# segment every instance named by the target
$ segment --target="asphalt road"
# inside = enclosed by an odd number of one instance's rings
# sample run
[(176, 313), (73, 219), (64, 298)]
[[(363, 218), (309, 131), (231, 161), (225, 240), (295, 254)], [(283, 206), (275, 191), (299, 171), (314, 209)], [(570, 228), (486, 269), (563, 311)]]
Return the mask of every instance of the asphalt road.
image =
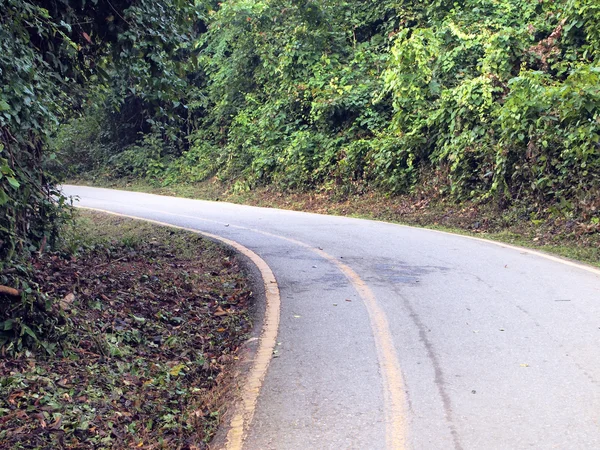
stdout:
[(64, 186), (65, 194), (80, 196), (80, 205), (146, 218), (209, 232), (241, 243), (262, 257), (270, 266), (280, 287), (281, 316), (276, 357), (270, 363), (244, 449), (505, 449), (600, 449), (600, 271), (545, 258), (532, 252), (448, 234), (380, 222), (84, 187)]

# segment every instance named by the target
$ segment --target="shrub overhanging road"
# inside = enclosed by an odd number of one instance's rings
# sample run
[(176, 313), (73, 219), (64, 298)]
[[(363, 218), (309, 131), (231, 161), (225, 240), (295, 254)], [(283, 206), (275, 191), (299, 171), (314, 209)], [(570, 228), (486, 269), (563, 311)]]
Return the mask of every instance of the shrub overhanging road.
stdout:
[(600, 448), (600, 271), (544, 258), (531, 252), (452, 235), (379, 222), (84, 187), (64, 186), (64, 194), (80, 196), (80, 205), (193, 228), (234, 240), (253, 250), (270, 265), (279, 283), (282, 305), (277, 351), (264, 382), (245, 449), (373, 449), (396, 448), (431, 449), (519, 449), (542, 448), (578, 449)]

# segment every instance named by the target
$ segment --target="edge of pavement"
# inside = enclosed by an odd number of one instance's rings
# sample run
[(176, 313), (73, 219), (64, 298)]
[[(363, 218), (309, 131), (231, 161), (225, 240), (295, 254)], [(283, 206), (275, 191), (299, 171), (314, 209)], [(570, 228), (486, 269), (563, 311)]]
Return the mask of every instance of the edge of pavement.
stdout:
[[(307, 211), (291, 210), (285, 210), (299, 214), (304, 214), (324, 216), (339, 217), (355, 220), (364, 220), (382, 223), (399, 227), (421, 230), (441, 234), (456, 236), (527, 253), (549, 260), (587, 271), (596, 275), (600, 276), (600, 268), (584, 262), (546, 252), (542, 250), (539, 250), (482, 237), (473, 236), (456, 232), (448, 231), (416, 226), (376, 219), (366, 219), (347, 216), (338, 216)], [(126, 192), (131, 192), (165, 198), (175, 198), (172, 196), (142, 192), (91, 186), (67, 185), (63, 186), (81, 187), (113, 191), (118, 190)], [(220, 201), (219, 203), (251, 208), (257, 208), (256, 206)], [(203, 202), (211, 202), (210, 200), (196, 199), (188, 199)], [(277, 208), (258, 207), (258, 208), (275, 209)], [(177, 198), (185, 198), (183, 197), (174, 197)], [(197, 232), (197, 230), (189, 230)], [(162, 225), (172, 226), (167, 224)]]
[[(141, 220), (158, 225), (179, 229), (199, 234), (209, 239), (224, 244), (245, 257), (244, 264), (250, 262), (259, 273), (263, 284), (263, 289), (257, 297), (264, 299), (264, 312), (254, 315), (262, 324), (258, 333), (258, 324), (255, 324), (253, 335), (244, 346), (244, 354), (234, 370), (242, 380), (234, 382), (238, 391), (233, 401), (233, 407), (226, 414), (228, 418), (225, 424), (221, 424), (210, 448), (221, 448), (227, 450), (241, 450), (256, 408), (258, 397), (275, 349), (280, 319), (280, 297), (278, 284), (271, 269), (265, 261), (253, 251), (235, 241), (195, 229), (175, 225), (164, 222), (109, 211), (98, 208), (75, 206), (79, 208), (137, 220)], [(248, 345), (256, 341), (258, 345)]]

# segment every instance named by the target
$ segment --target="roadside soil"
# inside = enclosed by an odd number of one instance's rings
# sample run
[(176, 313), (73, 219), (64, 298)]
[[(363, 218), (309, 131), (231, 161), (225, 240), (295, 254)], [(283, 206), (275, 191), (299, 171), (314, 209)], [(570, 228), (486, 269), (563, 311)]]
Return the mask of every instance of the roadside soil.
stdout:
[[(283, 192), (275, 187), (264, 187), (243, 191), (234, 191), (227, 185), (215, 180), (192, 184), (179, 184), (171, 186), (160, 186), (151, 184), (146, 181), (118, 179), (114, 180), (72, 180), (73, 184), (107, 187), (206, 200), (225, 201), (250, 205), (365, 218), (436, 229), (485, 238), (527, 247), (595, 265), (600, 267), (600, 222), (597, 215), (586, 217), (533, 202), (527, 202), (501, 207), (492, 201), (464, 201), (460, 203), (449, 200), (438, 194), (431, 186), (413, 194), (393, 196), (358, 187), (351, 193), (341, 193), (339, 188), (329, 189), (325, 187), (308, 192), (292, 191)], [(597, 205), (596, 209), (600, 208), (600, 199), (596, 199)]]
[(153, 449), (205, 449), (227, 408), (234, 367), (240, 349), (252, 327), (250, 313), (253, 297), (246, 272), (231, 251), (195, 234), (98, 213), (78, 212), (76, 224), (65, 230), (66, 239), (59, 250), (34, 257), (32, 284), (38, 284), (48, 299), (56, 299), (52, 307), (56, 320), (52, 328), (52, 339), (44, 343), (48, 351), (1, 349), (0, 368), (0, 449), (115, 449), (130, 448)]

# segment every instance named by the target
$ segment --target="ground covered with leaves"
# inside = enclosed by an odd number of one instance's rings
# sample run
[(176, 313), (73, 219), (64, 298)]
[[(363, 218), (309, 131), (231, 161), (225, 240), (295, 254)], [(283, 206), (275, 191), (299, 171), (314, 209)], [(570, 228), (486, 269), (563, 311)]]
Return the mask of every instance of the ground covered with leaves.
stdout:
[[(75, 226), (64, 233), (67, 237), (61, 251), (39, 255), (33, 260), (35, 283), (42, 288), (56, 318), (51, 339), (36, 351), (14, 345), (17, 335), (3, 345), (0, 363), (0, 448), (72, 449), (107, 448), (138, 448), (205, 449), (222, 415), (232, 365), (239, 347), (247, 337), (251, 327), (249, 312), (252, 296), (246, 274), (230, 251), (191, 233), (151, 225), (143, 222), (86, 212), (81, 214)], [(32, 327), (26, 332), (16, 324), (0, 317), (4, 335), (19, 334), (31, 340), (38, 331)]]

